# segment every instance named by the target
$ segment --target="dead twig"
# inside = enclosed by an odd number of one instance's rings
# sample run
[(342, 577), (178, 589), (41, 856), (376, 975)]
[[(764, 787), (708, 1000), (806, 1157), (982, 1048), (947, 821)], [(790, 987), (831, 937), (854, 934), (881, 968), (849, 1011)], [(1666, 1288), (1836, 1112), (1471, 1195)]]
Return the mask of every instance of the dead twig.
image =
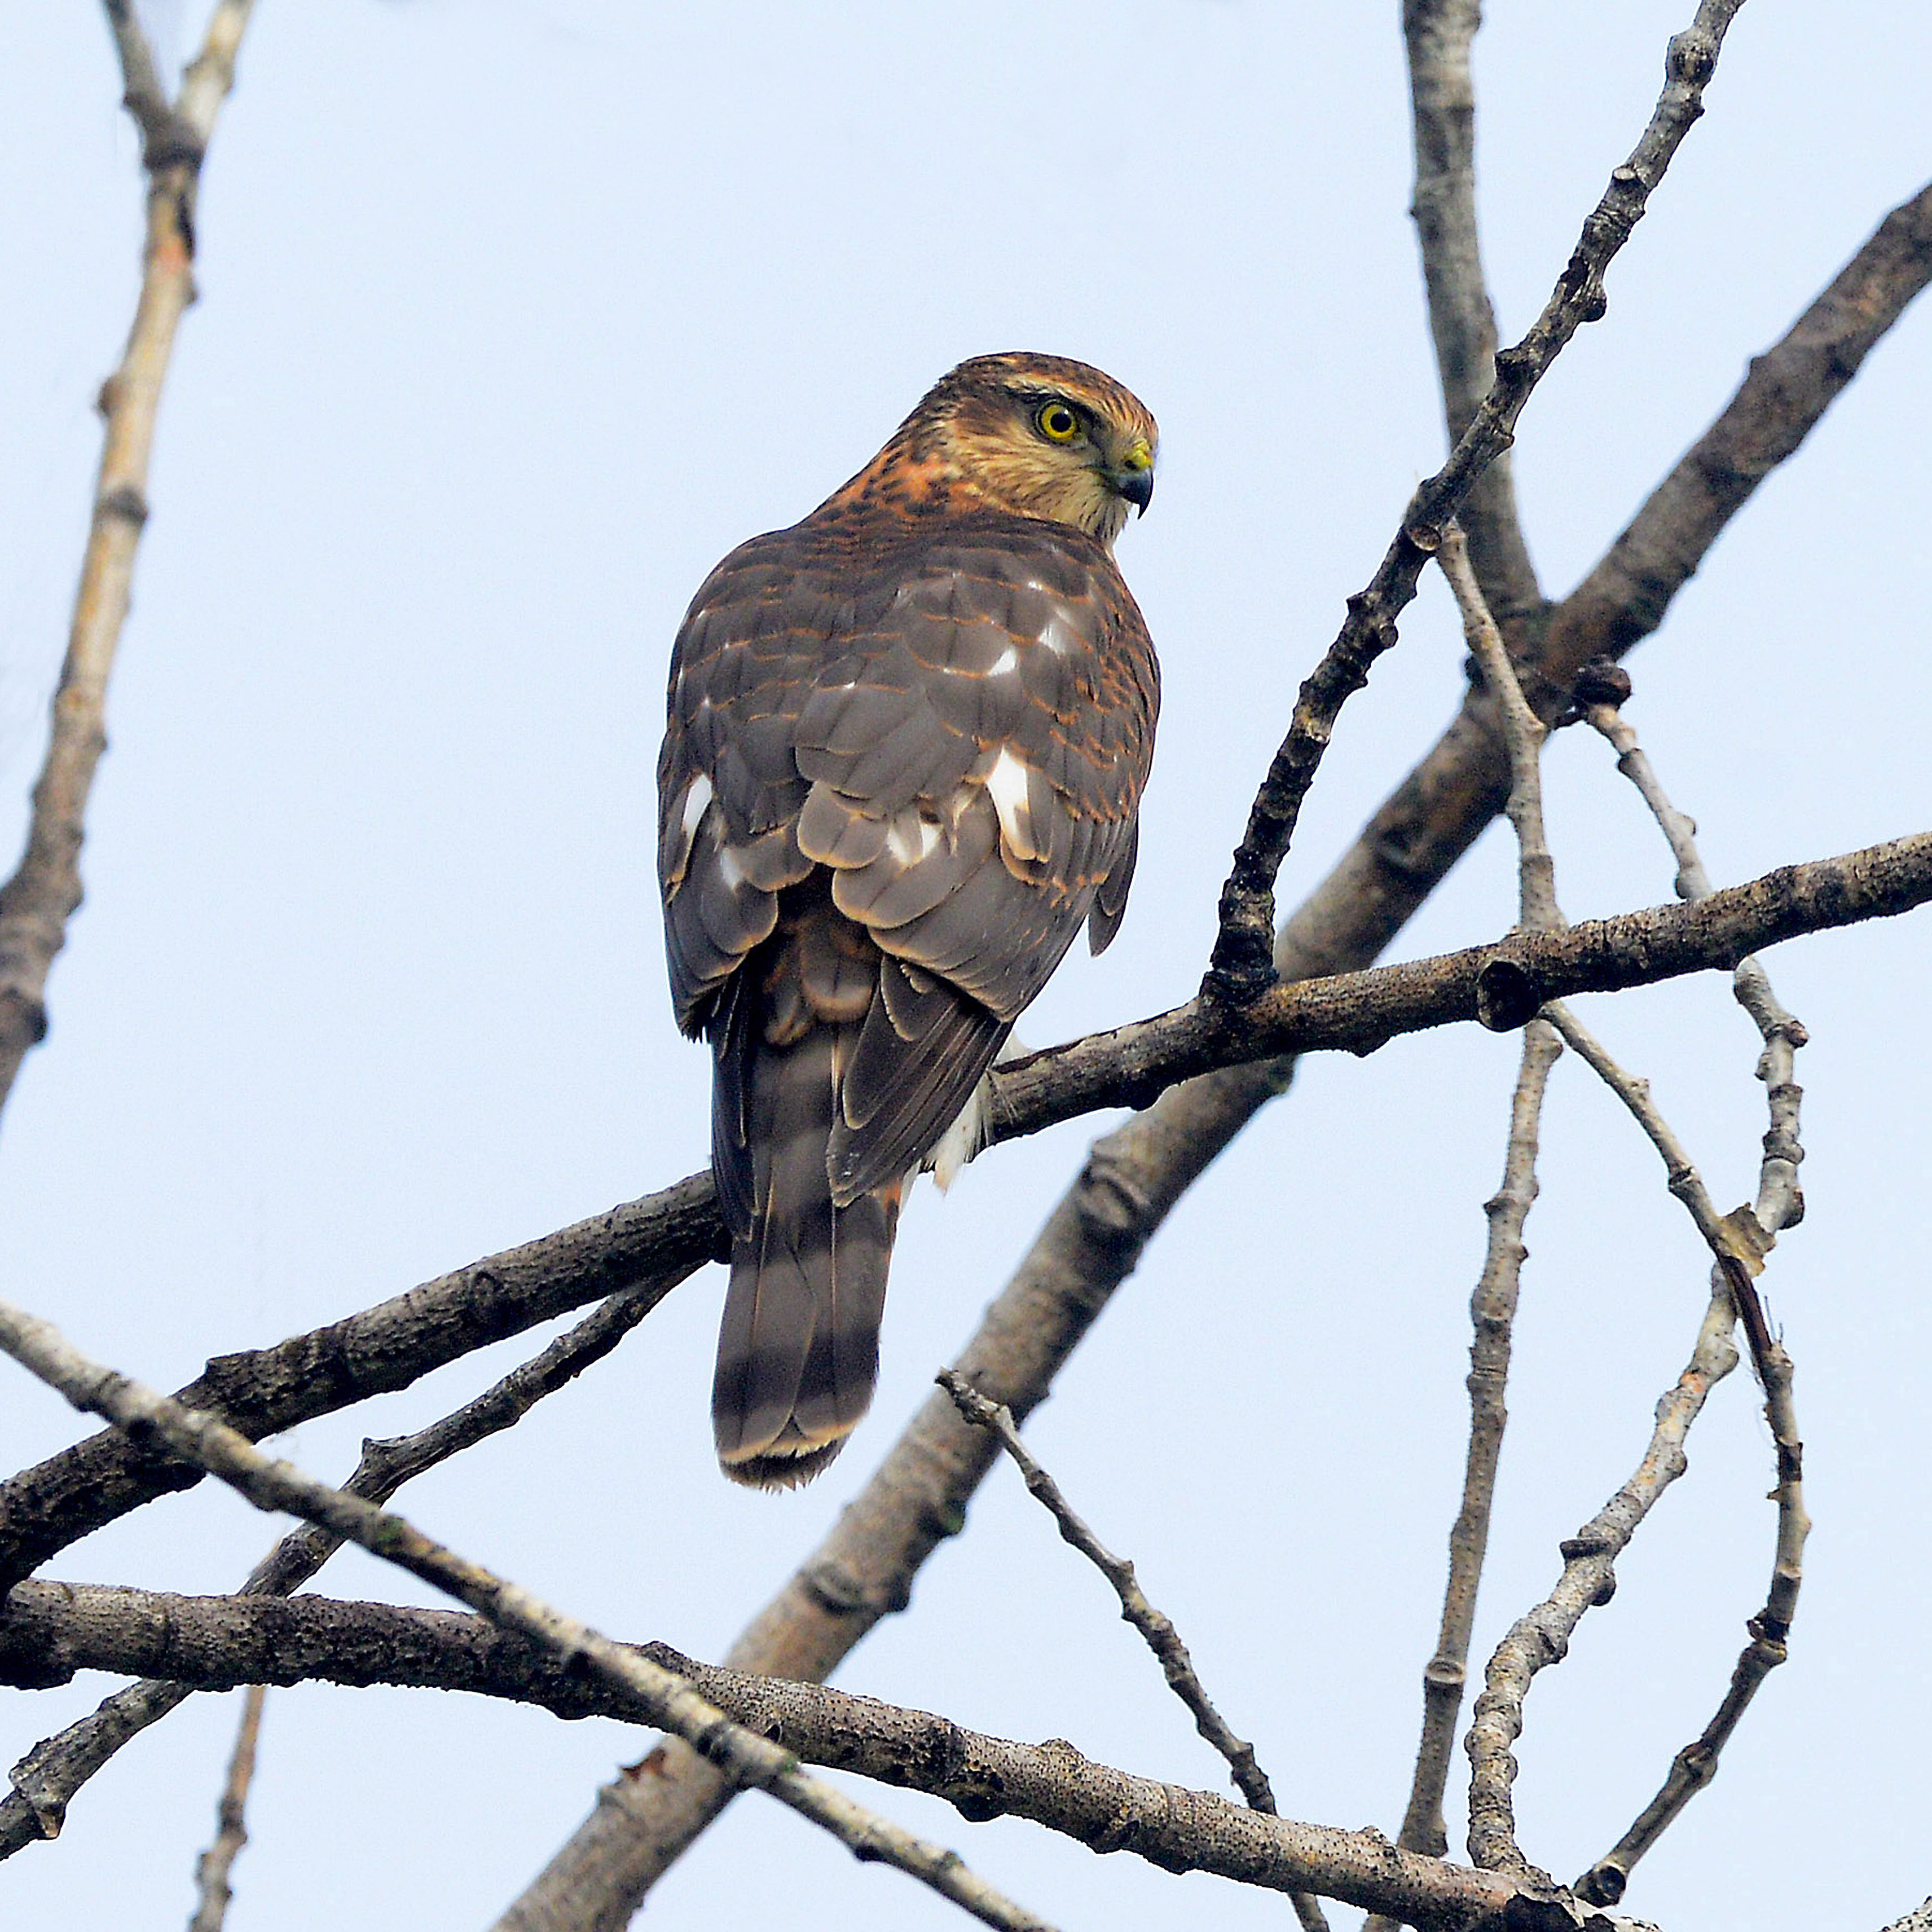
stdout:
[[(1760, 1368), (1766, 1414), (1776, 1449), (1778, 1526), (1772, 1574), (1764, 1605), (1746, 1624), (1750, 1640), (1741, 1654), (1720, 1705), (1701, 1734), (1677, 1754), (1663, 1786), (1617, 1844), (1577, 1880), (1577, 1895), (1593, 1904), (1614, 1904), (1622, 1899), (1635, 1864), (1715, 1775), (1720, 1754), (1765, 1677), (1784, 1661), (1802, 1579), (1802, 1551), (1810, 1526), (1802, 1492), (1802, 1448), (1795, 1414), (1791, 1361), (1780, 1340), (1772, 1340)], [(1734, 994), (1756, 1024), (1763, 1044), (1756, 1073), (1766, 1088), (1769, 1115), (1756, 1202), (1748, 1213), (1766, 1243), (1802, 1218), (1804, 1207), (1798, 1184), (1801, 1090), (1793, 1078), (1796, 1051), (1808, 1037), (1802, 1024), (1778, 1001), (1762, 965), (1753, 956), (1740, 962), (1734, 976)], [(1584, 710), (1588, 721), (1618, 752), (1618, 768), (1640, 793), (1670, 844), (1677, 866), (1676, 890), (1686, 901), (1705, 898), (1714, 890), (1695, 844), (1696, 824), (1672, 805), (1632, 729), (1614, 704), (1601, 698)]]
[(222, 1932), (232, 1892), (229, 1876), (236, 1858), (248, 1840), (244, 1818), (247, 1799), (254, 1775), (266, 1689), (260, 1684), (249, 1686), (244, 1693), (242, 1719), (218, 1812), (218, 1832), (214, 1840), (196, 1862), (197, 1905), (188, 1932)]
[[(1453, 1740), (1466, 1684), (1468, 1660), (1507, 1418), (1505, 1394), (1524, 1249), (1522, 1233), (1538, 1191), (1535, 1170), (1541, 1110), (1550, 1073), (1564, 1048), (1559, 1036), (1540, 1018), (1528, 1022), (1512, 1102), (1502, 1186), (1484, 1206), (1490, 1227), (1484, 1267), (1472, 1298), (1471, 1424), (1462, 1502), (1450, 1534), (1448, 1573), (1438, 1643), (1423, 1672), (1424, 1718), (1411, 1793), (1397, 1842), (1442, 1856), (1448, 1846), (1443, 1804)], [(1542, 810), (1540, 754), (1548, 732), (1524, 698), (1504, 643), (1474, 574), (1461, 528), (1451, 525), (1437, 559), (1462, 612), (1466, 638), (1498, 709), (1512, 776), (1506, 807), (1519, 846), (1519, 930), (1557, 930), (1563, 927)], [(1395, 1932), (1390, 1921), (1376, 1919), (1366, 1932)]]
[(1168, 1684), (1194, 1718), (1198, 1734), (1227, 1762), (1234, 1782), (1250, 1807), (1274, 1816), (1276, 1809), (1270, 1786), (1250, 1744), (1237, 1737), (1208, 1698), (1184, 1643), (1171, 1620), (1152, 1605), (1139, 1586), (1132, 1562), (1112, 1554), (1072, 1508), (1058, 1485), (1027, 1449), (1010, 1408), (988, 1400), (955, 1370), (944, 1369), (935, 1378), (964, 1418), (992, 1434), (1019, 1469), (1028, 1490), (1053, 1516), (1063, 1540), (1088, 1558), (1108, 1582), (1120, 1603), (1122, 1617), (1139, 1633), (1160, 1664)]
[(253, 0), (221, 0), (178, 101), (170, 106), (155, 73), (152, 52), (128, 0), (107, 0), (106, 11), (122, 68), (126, 105), (141, 131), (148, 186), (140, 292), (123, 358), (100, 391), (105, 432), (90, 525), (65, 657), (52, 704), (49, 748), (34, 788), (25, 851), (14, 874), (0, 890), (0, 1106), (3, 1106), (26, 1056), (46, 1032), (46, 983), (82, 891), (79, 865), (92, 782), (105, 745), (106, 691), (130, 603), (136, 552), (148, 511), (146, 492), (160, 394), (180, 319), (194, 297), (195, 210), (200, 169), (220, 104), (232, 86), (236, 55)]

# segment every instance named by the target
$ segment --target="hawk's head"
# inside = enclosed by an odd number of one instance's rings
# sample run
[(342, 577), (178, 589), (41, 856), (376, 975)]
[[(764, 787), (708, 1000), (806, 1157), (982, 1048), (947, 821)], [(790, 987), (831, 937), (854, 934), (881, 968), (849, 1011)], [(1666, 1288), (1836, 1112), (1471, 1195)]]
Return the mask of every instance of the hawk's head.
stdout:
[(1042, 354), (1007, 353), (974, 358), (949, 372), (921, 400), (872, 466), (856, 482), (875, 501), (881, 494), (961, 508), (990, 508), (1048, 519), (1081, 530), (1111, 548), (1132, 506), (1143, 512), (1152, 498), (1158, 430), (1152, 415), (1130, 391), (1098, 369), (1075, 360)]

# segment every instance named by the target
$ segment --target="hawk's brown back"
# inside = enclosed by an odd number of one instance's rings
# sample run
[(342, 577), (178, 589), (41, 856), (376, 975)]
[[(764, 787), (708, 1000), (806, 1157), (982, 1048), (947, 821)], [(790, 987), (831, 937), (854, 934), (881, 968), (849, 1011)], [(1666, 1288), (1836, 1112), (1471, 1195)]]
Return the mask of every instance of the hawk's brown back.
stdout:
[(735, 1256), (714, 1402), (721, 1454), (730, 1471), (754, 1481), (801, 1480), (830, 1458), (869, 1400), (884, 1276), (902, 1185), (966, 1106), (1019, 1013), (1045, 983), (1084, 923), (1098, 952), (1119, 924), (1135, 862), (1137, 808), (1151, 757), (1159, 674), (1144, 624), (1106, 548), (1081, 530), (1034, 516), (882, 502), (845, 492), (799, 524), (745, 543), (716, 568), (691, 604), (674, 646), (659, 773), (660, 874), (671, 987), (680, 1026), (711, 1040), (716, 1062), (712, 1160)]

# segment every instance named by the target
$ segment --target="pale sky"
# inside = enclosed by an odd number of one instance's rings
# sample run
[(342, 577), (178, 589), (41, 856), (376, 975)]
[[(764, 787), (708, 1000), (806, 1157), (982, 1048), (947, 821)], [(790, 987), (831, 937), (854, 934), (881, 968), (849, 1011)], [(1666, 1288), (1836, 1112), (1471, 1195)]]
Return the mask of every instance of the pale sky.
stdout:
[[(88, 898), (50, 988), (52, 1029), (0, 1127), (4, 1292), (100, 1358), (172, 1387), (213, 1352), (263, 1344), (647, 1191), (702, 1164), (708, 1060), (667, 1006), (650, 856), (651, 776), (676, 620), (712, 563), (740, 539), (807, 512), (872, 452), (937, 375), (969, 354), (1034, 347), (1091, 359), (1130, 383), (1163, 428), (1154, 512), (1120, 560), (1162, 651), (1166, 681), (1126, 926), (1102, 961), (1076, 956), (1022, 1024), (1042, 1044), (1175, 1004), (1192, 992), (1211, 940), (1214, 899), (1296, 688), (1443, 448), (1412, 230), (1407, 99), (1395, 0), (1372, 9), (1202, 1), (674, 9), (582, 0), (262, 0), (215, 140), (200, 208), (200, 296), (164, 406), (134, 609), (84, 856)], [(1176, 1619), (1211, 1690), (1292, 1816), (1395, 1829), (1461, 1477), (1468, 1295), (1480, 1267), (1518, 1042), (1469, 1028), (1313, 1062), (1183, 1204), (1028, 1431), (1078, 1508)], [(1627, 1901), (1672, 1932), (1876, 1931), (1931, 1890), (1927, 917), (1800, 941), (1767, 956), (1809, 1029), (1802, 1081), (1808, 1210), (1763, 1283), (1796, 1364), (1815, 1522), (1791, 1658), (1750, 1711), (1713, 1785), (1640, 1868)], [(1549, 591), (1566, 592), (1730, 392), (1890, 207), (1923, 184), (1932, 15), (1915, 0), (1745, 8), (1699, 125), (1520, 429), (1529, 542)], [(1925, 530), (1932, 308), (1921, 304), (1795, 459), (1768, 483), (1633, 661), (1630, 716), (1726, 884), (1932, 825)], [(399, 1505), (434, 1533), (610, 1632), (715, 1658), (862, 1484), (1075, 1171), (1094, 1123), (1000, 1149), (907, 1211), (893, 1271), (878, 1400), (843, 1460), (800, 1493), (751, 1495), (716, 1474), (706, 1406), (722, 1273), (680, 1287), (617, 1354)], [(0, 833), (10, 866), (61, 650), (99, 441), (92, 403), (131, 310), (140, 229), (136, 147), (98, 8), (84, 0), (8, 10), (0, 55), (13, 78), (0, 128), (11, 298), (0, 308)], [(409, 1692), (308, 1687), (269, 1698), (232, 1932), (485, 1927), (644, 1744), (638, 1732)], [(1560, 1066), (1543, 1133), (1510, 1425), (1472, 1664), (1542, 1595), (1570, 1535), (1634, 1467), (1705, 1300), (1706, 1257), (1632, 1126), (1574, 1060)], [(1612, 1844), (1716, 1707), (1772, 1555), (1770, 1444), (1747, 1376), (1715, 1397), (1570, 1657), (1538, 1682), (1515, 1793), (1526, 1852), (1567, 1879)], [(1223, 1769), (1010, 1468), (840, 1676), (842, 1685), (1218, 1790)], [(1480, 194), (1492, 286), (1507, 338), (1545, 295), (1650, 110), (1688, 0), (1493, 0), (1478, 47)], [(0, 1868), (0, 1918), (146, 1931), (186, 1923), (239, 1700), (196, 1699), (131, 1748), (75, 1802), (64, 1836)], [(790, 1932), (962, 1923), (950, 1907), (748, 1798), (652, 1898), (664, 1929), (782, 1921)], [(1719, 977), (1580, 1004), (1657, 1091), (1723, 1207), (1755, 1190), (1756, 1039)], [(1286, 1902), (860, 1786), (1064, 1928), (1278, 1926)], [(1344, 719), (1283, 875), (1286, 899), (1310, 886), (1451, 714), (1464, 648), (1432, 580)], [(1604, 746), (1582, 731), (1549, 759), (1558, 887), (1572, 918), (1658, 902), (1671, 867)], [(233, 1588), (280, 1527), (212, 1485), (63, 1552), (58, 1576), (220, 1592)], [(419, 1425), (536, 1350), (542, 1335), (472, 1357), (402, 1394), (304, 1427), (282, 1451), (338, 1480), (365, 1435)], [(1492, 830), (1396, 944), (1399, 956), (1502, 932), (1514, 916), (1514, 860)], [(7, 1469), (73, 1440), (80, 1425), (22, 1373), (0, 1374)], [(4, 1763), (113, 1687), (5, 1695)], [(413, 1583), (352, 1552), (314, 1587), (426, 1600)], [(199, 5), (154, 8), (169, 39), (191, 46)]]

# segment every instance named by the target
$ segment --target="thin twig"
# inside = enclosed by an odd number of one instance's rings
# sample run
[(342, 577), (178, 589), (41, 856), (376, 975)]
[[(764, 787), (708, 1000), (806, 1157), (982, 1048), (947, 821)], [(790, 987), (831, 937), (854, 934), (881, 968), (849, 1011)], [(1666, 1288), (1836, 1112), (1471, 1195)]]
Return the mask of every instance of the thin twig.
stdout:
[(1761, 1382), (1768, 1387), (1774, 1344), (1754, 1281), (1774, 1237), (1760, 1225), (1750, 1206), (1720, 1214), (1690, 1156), (1654, 1103), (1649, 1082), (1624, 1070), (1560, 999), (1545, 1004), (1544, 1015), (1624, 1105), (1665, 1162), (1667, 1190), (1683, 1204), (1713, 1253), (1745, 1331), (1754, 1367)]
[(214, 1842), (197, 1861), (196, 1874), (199, 1902), (188, 1932), (222, 1932), (232, 1892), (229, 1878), (235, 1859), (248, 1840), (245, 1820), (246, 1801), (254, 1776), (266, 1691), (263, 1685), (250, 1685), (244, 1693), (242, 1716), (218, 1812), (218, 1833)]
[[(404, 1484), (519, 1421), (532, 1407), (608, 1354), (662, 1298), (653, 1284), (613, 1295), (589, 1316), (468, 1403), (409, 1436), (365, 1442), (358, 1467), (344, 1486), (345, 1492), (374, 1503), (386, 1502)], [(128, 1742), (184, 1702), (191, 1689), (176, 1679), (146, 1678), (110, 1696), (91, 1714), (35, 1746), (11, 1771), (11, 1789), (0, 1801), (0, 1859), (38, 1840), (57, 1836), (73, 1798)], [(241, 1588), (248, 1596), (290, 1596), (312, 1578), (340, 1545), (340, 1538), (310, 1524), (287, 1534), (255, 1567)]]
[[(1795, 1554), (1787, 1574), (1785, 1491), (1790, 1486), (1798, 1546), (1806, 1526), (1796, 1487), (1802, 1455), (1790, 1412), (1791, 1364), (1771, 1336), (1751, 1279), (1774, 1237), (1750, 1207), (1720, 1217), (1688, 1154), (1652, 1100), (1648, 1082), (1628, 1074), (1559, 1000), (1544, 1006), (1542, 1016), (1623, 1100), (1665, 1160), (1670, 1190), (1687, 1207), (1716, 1257), (1712, 1302), (1726, 1301), (1744, 1323), (1779, 1445), (1780, 1531), (1773, 1594), (1780, 1609), (1795, 1600), (1797, 1572)], [(1505, 1870), (1529, 1869), (1515, 1842), (1508, 1785), (1515, 1774), (1511, 1744), (1521, 1730), (1522, 1700), (1534, 1672), (1558, 1658), (1589, 1600), (1577, 1599), (1570, 1624), (1563, 1625), (1557, 1594), (1517, 1625), (1497, 1652), (1467, 1744), (1476, 1772), (1471, 1790), (1471, 1851), (1478, 1862)], [(1552, 871), (1543, 836), (1539, 789), (1528, 783), (1544, 731), (1525, 704), (1499, 636), (1488, 623), (1466, 559), (1450, 542), (1444, 562), (1486, 678), (1497, 687), (1514, 776), (1509, 809), (1521, 842), (1523, 915), (1556, 920)], [(1714, 1769), (1716, 1754), (1766, 1672), (1781, 1659), (1785, 1623), (1767, 1622), (1769, 1610), (1751, 1623), (1753, 1643), (1738, 1665), (1731, 1693), (1705, 1738), (1679, 1754), (1672, 1780), (1613, 1853), (1587, 1875), (1580, 1894), (1599, 1904), (1617, 1902), (1630, 1866), (1618, 1854), (1646, 1850)], [(1708, 898), (1712, 889), (1690, 842), (1694, 827), (1670, 808), (1646, 763), (1640, 787), (1678, 856), (1679, 896), (1688, 899)], [(1753, 1006), (1784, 1039), (1761, 970), (1751, 978)], [(1539, 1658), (1522, 1636), (1532, 1618), (1548, 1612), (1540, 1636), (1550, 1653)], [(1780, 1142), (1778, 1186), (1796, 1160)], [(1760, 1072), (1772, 1079), (1768, 1059)]]
[[(1549, 1076), (1564, 1047), (1556, 1032), (1540, 1018), (1528, 1023), (1510, 1113), (1502, 1186), (1484, 1206), (1490, 1227), (1484, 1267), (1472, 1298), (1471, 1424), (1461, 1508), (1450, 1532), (1448, 1572), (1438, 1646), (1423, 1672), (1424, 1718), (1412, 1789), (1398, 1843), (1442, 1856), (1448, 1846), (1443, 1804), (1454, 1736), (1466, 1684), (1468, 1660), (1507, 1418), (1506, 1393), (1527, 1216), (1538, 1192), (1535, 1170), (1540, 1114)], [(1542, 809), (1540, 756), (1548, 731), (1525, 699), (1504, 640), (1473, 571), (1461, 528), (1450, 525), (1437, 559), (1462, 612), (1466, 638), (1497, 707), (1511, 771), (1507, 809), (1519, 847), (1519, 929), (1550, 931), (1563, 928)], [(1377, 1918), (1364, 1932), (1395, 1932), (1391, 1921)]]
[(1472, 1298), (1472, 1341), (1468, 1386), (1471, 1426), (1461, 1507), (1450, 1533), (1448, 1574), (1438, 1644), (1423, 1672), (1424, 1718), (1410, 1798), (1397, 1841), (1402, 1847), (1443, 1856), (1448, 1845), (1443, 1806), (1453, 1741), (1466, 1684), (1468, 1659), (1507, 1417), (1505, 1394), (1526, 1219), (1538, 1191), (1535, 1172), (1539, 1120), (1548, 1076), (1563, 1048), (1558, 1036), (1538, 1020), (1526, 1028), (1522, 1063), (1513, 1099), (1502, 1186), (1484, 1205), (1490, 1228), (1484, 1267)]
[[(1272, 1790), (1250, 1742), (1237, 1737), (1210, 1700), (1183, 1640), (1170, 1619), (1152, 1605), (1139, 1585), (1132, 1562), (1113, 1555), (1072, 1508), (1058, 1484), (1026, 1448), (1010, 1408), (990, 1400), (955, 1370), (945, 1368), (934, 1377), (968, 1422), (992, 1434), (1018, 1468), (1028, 1490), (1052, 1515), (1063, 1539), (1088, 1559), (1105, 1576), (1120, 1602), (1122, 1617), (1138, 1631), (1162, 1668), (1168, 1684), (1194, 1718), (1197, 1732), (1228, 1763), (1232, 1778), (1250, 1808), (1272, 1816), (1278, 1815)], [(1328, 1932), (1328, 1922), (1318, 1898), (1306, 1891), (1293, 1893), (1292, 1903), (1304, 1932)]]
[(1220, 902), (1220, 927), (1203, 992), (1220, 999), (1245, 1004), (1273, 984), (1274, 884), (1306, 796), (1345, 700), (1365, 683), (1373, 662), (1396, 642), (1396, 618), (1414, 596), (1422, 569), (1474, 480), (1512, 440), (1515, 423), (1541, 376), (1580, 327), (1606, 312), (1603, 275), (1633, 230), (1683, 138), (1702, 110), (1702, 100), (1726, 32), (1743, 0), (1700, 0), (1693, 24), (1670, 42), (1664, 86), (1644, 134), (1584, 224), (1581, 236), (1541, 314), (1520, 343), (1496, 356), (1495, 382), (1443, 468), (1420, 485), (1403, 514), (1397, 533), (1366, 588), (1350, 599), (1346, 622), (1298, 694), (1291, 724), (1256, 799)]
[(1705, 1313), (1690, 1361), (1672, 1388), (1659, 1400), (1652, 1434), (1639, 1468), (1600, 1512), (1561, 1546), (1564, 1568), (1548, 1598), (1513, 1624), (1490, 1659), (1465, 1745), (1471, 1760), (1469, 1852), (1482, 1869), (1523, 1874), (1532, 1870), (1515, 1841), (1510, 1792), (1517, 1768), (1511, 1748), (1521, 1732), (1523, 1702), (1535, 1674), (1566, 1655), (1570, 1635), (1591, 1606), (1607, 1602), (1615, 1589), (1614, 1562), (1664, 1491), (1687, 1467), (1683, 1441), (1713, 1386), (1734, 1369), (1739, 1357), (1732, 1336), (1732, 1308), (1727, 1292), (1714, 1296)]
[(143, 166), (153, 166), (147, 157), (172, 133), (174, 110), (154, 64), (152, 48), (130, 0), (104, 0), (105, 9), (122, 70), (124, 88), (123, 104), (143, 136)]
[(1226, 1761), (1234, 1784), (1250, 1808), (1275, 1816), (1277, 1810), (1268, 1780), (1259, 1766), (1251, 1744), (1237, 1737), (1209, 1699), (1185, 1645), (1172, 1621), (1152, 1604), (1139, 1585), (1132, 1562), (1112, 1554), (1072, 1508), (1059, 1486), (1028, 1450), (1010, 1408), (988, 1400), (957, 1372), (949, 1367), (934, 1377), (966, 1420), (992, 1432), (1019, 1469), (1028, 1490), (1053, 1516), (1063, 1540), (1088, 1558), (1112, 1586), (1120, 1604), (1122, 1617), (1138, 1632), (1157, 1660), (1171, 1688), (1192, 1715), (1199, 1735)]
[(1437, 561), (1459, 604), (1468, 642), (1484, 681), (1496, 694), (1510, 772), (1510, 788), (1504, 809), (1516, 836), (1519, 850), (1519, 930), (1528, 932), (1560, 932), (1566, 925), (1556, 898), (1554, 862), (1547, 841), (1542, 806), (1539, 758), (1549, 730), (1526, 699), (1507, 647), (1471, 566), (1466, 541), (1460, 526), (1453, 522), (1444, 530)]
[[(1750, 1640), (1739, 1657), (1724, 1698), (1702, 1733), (1677, 1754), (1663, 1786), (1615, 1846), (1582, 1876), (1575, 1889), (1592, 1904), (1615, 1904), (1622, 1898), (1634, 1867), (1717, 1773), (1720, 1754), (1764, 1678), (1787, 1657), (1786, 1643), (1802, 1580), (1802, 1551), (1810, 1526), (1802, 1498), (1802, 1448), (1795, 1414), (1792, 1363), (1780, 1341), (1772, 1340), (1760, 1367), (1766, 1416), (1776, 1449), (1778, 1528), (1772, 1574), (1764, 1606), (1747, 1622)], [(1769, 1117), (1755, 1206), (1729, 1219), (1739, 1222), (1747, 1214), (1766, 1242), (1802, 1217), (1798, 1186), (1800, 1089), (1793, 1078), (1795, 1053), (1808, 1037), (1802, 1024), (1778, 1001), (1762, 965), (1753, 956), (1740, 962), (1734, 976), (1734, 992), (1758, 1028), (1763, 1045), (1756, 1072), (1766, 1087)], [(1614, 704), (1602, 700), (1586, 706), (1584, 716), (1618, 752), (1618, 768), (1638, 790), (1670, 844), (1677, 867), (1676, 890), (1686, 901), (1706, 898), (1714, 890), (1695, 844), (1695, 823), (1672, 806), (1630, 725)]]
[(1010, 1408), (985, 1397), (967, 1378), (949, 1367), (934, 1377), (968, 1421), (991, 1432), (1021, 1472), (1027, 1489), (1053, 1516), (1063, 1540), (1088, 1558), (1108, 1582), (1120, 1603), (1122, 1617), (1140, 1634), (1161, 1666), (1168, 1684), (1194, 1718), (1198, 1734), (1226, 1761), (1235, 1785), (1251, 1808), (1274, 1816), (1277, 1810), (1269, 1783), (1250, 1743), (1237, 1737), (1208, 1698), (1184, 1643), (1171, 1620), (1152, 1605), (1139, 1586), (1132, 1562), (1112, 1554), (1072, 1508), (1058, 1485), (1026, 1448)]
[(1010, 1932), (1051, 1932), (1037, 1917), (1006, 1900), (970, 1873), (956, 1854), (921, 1839), (855, 1804), (834, 1787), (799, 1770), (797, 1756), (733, 1721), (680, 1677), (426, 1535), (403, 1518), (302, 1474), (287, 1462), (266, 1456), (232, 1428), (81, 1355), (50, 1322), (0, 1300), (0, 1348), (74, 1405), (137, 1436), (159, 1438), (266, 1511), (292, 1513), (394, 1564), (469, 1606), (500, 1628), (521, 1632), (553, 1655), (632, 1695), (651, 1722), (688, 1740), (740, 1786), (760, 1788), (845, 1844), (859, 1858), (892, 1864), (987, 1924)]
[(122, 361), (100, 392), (105, 433), (89, 530), (65, 656), (52, 704), (49, 748), (34, 788), (26, 848), (14, 874), (0, 890), (0, 1107), (4, 1106), (24, 1058), (46, 1032), (46, 983), (82, 891), (79, 865), (91, 784), (105, 744), (106, 688), (130, 604), (136, 552), (148, 511), (146, 493), (160, 394), (179, 321), (194, 298), (194, 212), (200, 167), (250, 10), (249, 0), (223, 0), (179, 103), (167, 106), (147, 40), (128, 0), (107, 0), (106, 10), (122, 66), (126, 105), (142, 132), (148, 189), (141, 289)]

